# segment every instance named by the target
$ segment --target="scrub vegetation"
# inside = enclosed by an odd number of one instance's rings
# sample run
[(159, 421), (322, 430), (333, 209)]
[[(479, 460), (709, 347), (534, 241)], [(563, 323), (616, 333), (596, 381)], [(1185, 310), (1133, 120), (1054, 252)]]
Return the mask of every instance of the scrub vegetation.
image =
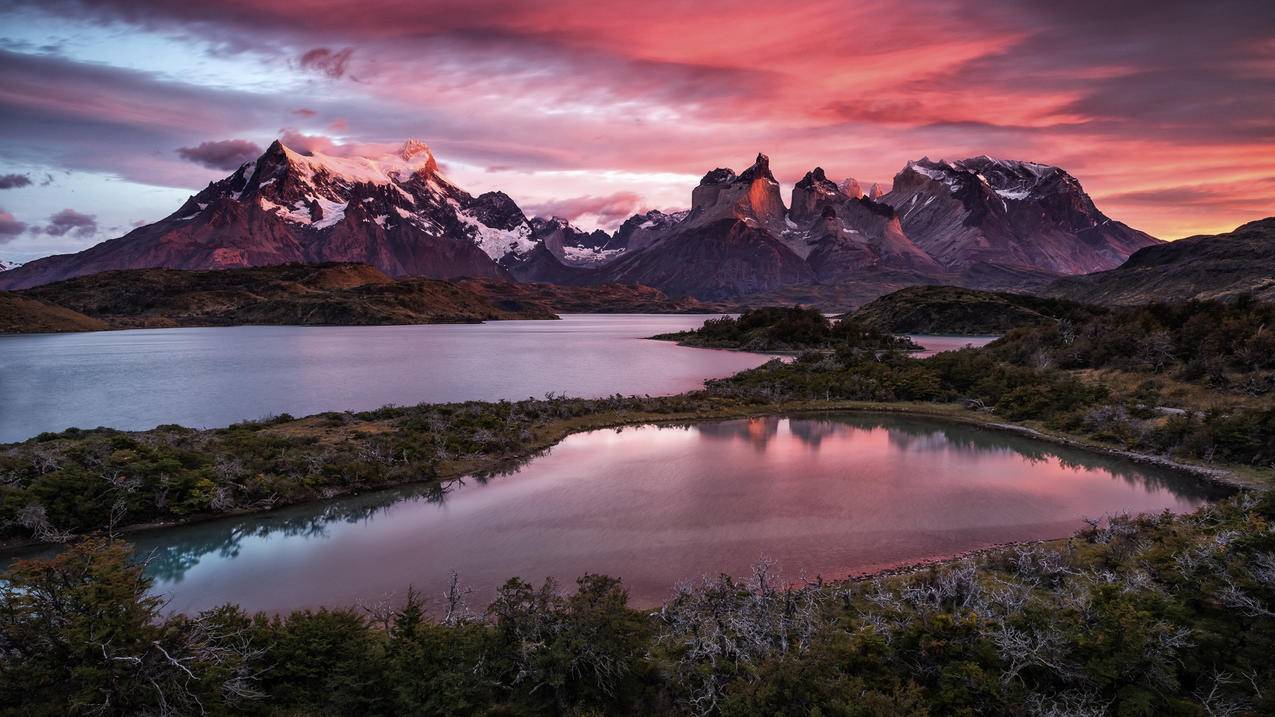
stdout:
[(657, 335), (653, 339), (676, 341), (683, 345), (707, 348), (721, 348), (763, 352), (794, 352), (808, 350), (886, 351), (891, 350), (913, 351), (922, 348), (910, 340), (850, 317), (831, 320), (814, 308), (793, 307), (789, 308), (767, 308), (747, 310), (738, 317), (727, 316), (706, 321), (700, 329)]
[(510, 579), (484, 611), (471, 611), (460, 579), (445, 586), (444, 610), (429, 615), (415, 589), (396, 608), (301, 611), (282, 616), (250, 615), (231, 605), (192, 615), (167, 615), (123, 545), (100, 538), (79, 542), (51, 560), (21, 563), (8, 574), (0, 599), (0, 714), (519, 715), (1106, 715), (1261, 715), (1275, 707), (1275, 494), (1237, 496), (1189, 515), (1117, 516), (1053, 544), (1015, 546), (906, 574), (835, 583), (785, 580), (763, 561), (746, 581), (723, 576), (684, 585), (654, 612), (632, 610), (622, 581), (601, 575), (584, 575), (571, 590)]
[(57, 558), (17, 563), (0, 589), (0, 714), (327, 714), (1050, 715), (1257, 715), (1275, 712), (1275, 493), (1251, 490), (1187, 516), (1115, 516), (1061, 542), (1001, 549), (909, 573), (836, 583), (783, 579), (764, 562), (749, 580), (715, 577), (683, 586), (653, 613), (633, 610), (620, 579), (590, 574), (569, 589), (510, 580), (486, 609), (468, 605), (462, 578), (424, 590), (445, 592), (444, 610), (432, 613), (414, 588), (395, 606), (250, 615), (231, 605), (191, 616), (165, 613), (117, 530), (130, 525), (252, 510), (410, 481), (431, 481), (509, 466), (575, 431), (604, 426), (858, 406), (893, 406), (991, 423), (1011, 423), (1090, 444), (1226, 468), (1265, 486), (1275, 463), (1272, 307), (1240, 301), (1122, 309), (1014, 330), (991, 345), (916, 360), (897, 350), (848, 342), (769, 363), (680, 396), (442, 404), (265, 420), (202, 432), (170, 425), (144, 432), (74, 430), (0, 448), (0, 517), (10, 538), (68, 542)]

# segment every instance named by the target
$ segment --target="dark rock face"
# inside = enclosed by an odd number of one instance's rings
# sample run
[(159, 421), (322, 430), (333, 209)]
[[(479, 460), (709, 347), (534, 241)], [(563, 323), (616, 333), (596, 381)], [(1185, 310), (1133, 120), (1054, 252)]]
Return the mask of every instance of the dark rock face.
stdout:
[(721, 299), (764, 291), (790, 284), (814, 281), (814, 273), (804, 261), (766, 231), (740, 219), (726, 218), (713, 223), (699, 225), (679, 231), (644, 250), (623, 256), (600, 271), (599, 276), (612, 283), (633, 283), (656, 287), (673, 297), (690, 296), (702, 299)]
[(789, 213), (789, 227), (785, 235), (809, 246), (808, 261), (822, 281), (834, 281), (858, 270), (879, 267), (941, 274), (942, 268), (923, 251), (912, 243), (903, 232), (894, 209), (864, 196), (850, 197), (838, 185), (827, 178), (823, 169), (817, 167), (796, 184), (793, 191), (793, 206)]
[(473, 197), (441, 176), (427, 147), (410, 141), (397, 156), (373, 159), (301, 155), (276, 142), (260, 157), (190, 198), (179, 210), (162, 220), (76, 254), (47, 257), (5, 274), (0, 287), (22, 288), (111, 269), (148, 268), (209, 269), (334, 261), (367, 263), (392, 276), (455, 277), (459, 276), (508, 277), (497, 262), (510, 254), (532, 250), (531, 227), (515, 203), (501, 192)]
[(1249, 295), (1261, 301), (1275, 301), (1275, 216), (1245, 224), (1228, 233), (1196, 236), (1144, 248), (1135, 253), (1122, 265), (1109, 271), (1059, 279), (1044, 292), (1048, 295), (1088, 302), (1119, 305), (1199, 299), (1231, 299), (1241, 295)]
[(973, 264), (984, 262), (1063, 275), (1099, 271), (1117, 266), (1137, 249), (1157, 243), (1156, 239), (1103, 215), (1073, 177), (1057, 167), (1026, 162), (993, 159), (985, 156), (954, 162), (922, 160), (910, 163), (895, 177), (894, 188), (882, 198), (899, 213), (902, 229), (913, 242), (948, 270), (960, 271)]
[(621, 248), (627, 251), (634, 251), (644, 248), (666, 233), (675, 225), (686, 218), (688, 211), (667, 214), (658, 210), (652, 210), (642, 214), (637, 214), (625, 221), (615, 233), (611, 244), (612, 248)]
[(754, 164), (737, 176), (729, 169), (716, 169), (706, 175), (692, 193), (691, 211), (683, 222), (688, 226), (706, 226), (727, 218), (739, 219), (766, 229), (775, 235), (783, 231), (786, 212), (780, 193), (780, 188), (769, 168), (769, 159), (765, 154), (759, 154)]

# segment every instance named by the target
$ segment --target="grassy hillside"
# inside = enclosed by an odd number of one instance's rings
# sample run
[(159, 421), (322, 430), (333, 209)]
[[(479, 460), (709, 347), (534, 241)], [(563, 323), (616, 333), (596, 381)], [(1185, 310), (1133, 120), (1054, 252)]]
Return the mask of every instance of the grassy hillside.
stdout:
[[(293, 265), (214, 271), (191, 271), (160, 269), (112, 271), (49, 284), (12, 294), (2, 330), (7, 332), (243, 325), (388, 325), (473, 322), (508, 319), (555, 319), (558, 313), (717, 313), (726, 307), (685, 299), (673, 300), (657, 290), (645, 286), (621, 285), (570, 287), (477, 279), (449, 281), (418, 278), (392, 279), (372, 267), (359, 264)], [(50, 322), (48, 318), (55, 307), (63, 317), (83, 315), (80, 321)]]
[(704, 302), (691, 298), (671, 298), (660, 290), (642, 285), (622, 284), (607, 284), (587, 286), (568, 286), (539, 283), (517, 283), (493, 280), (465, 279), (458, 282), (464, 287), (471, 288), (487, 297), (496, 306), (509, 301), (543, 303), (559, 313), (721, 313), (732, 310), (732, 305), (719, 303)]
[(104, 321), (112, 328), (139, 328), (257, 324), (324, 325), (364, 325), (474, 322), (488, 319), (555, 318), (551, 309), (537, 302), (511, 302), (495, 307), (482, 294), (446, 281), (419, 279), (396, 281), (367, 265), (327, 264), (323, 265), (289, 265), (216, 271), (191, 271), (152, 269), (104, 272), (25, 290), (22, 295), (63, 306)]
[(1017, 294), (982, 291), (951, 286), (915, 286), (892, 293), (870, 302), (853, 313), (855, 318), (880, 330), (895, 333), (953, 335), (984, 335), (1003, 334), (1016, 327), (1051, 323), (1063, 319), (1082, 320), (1100, 310), (1068, 301)]
[(89, 331), (103, 330), (109, 328), (105, 322), (82, 314), (73, 310), (31, 297), (24, 296), (13, 292), (0, 291), (0, 333), (35, 333)]

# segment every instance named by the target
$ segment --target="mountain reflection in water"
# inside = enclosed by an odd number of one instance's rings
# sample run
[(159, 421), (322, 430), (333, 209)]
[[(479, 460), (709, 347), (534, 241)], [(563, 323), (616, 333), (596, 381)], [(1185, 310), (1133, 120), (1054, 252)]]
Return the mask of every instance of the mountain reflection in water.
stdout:
[(475, 603), (482, 606), (501, 582), (516, 575), (536, 582), (549, 575), (567, 583), (586, 571), (621, 575), (638, 605), (655, 604), (680, 580), (721, 572), (740, 574), (761, 555), (777, 559), (785, 572), (834, 578), (894, 564), (956, 553), (1000, 542), (1062, 537), (1081, 527), (1083, 518), (1121, 512), (1187, 511), (1223, 493), (1182, 474), (987, 428), (912, 416), (858, 413), (817, 417), (769, 417), (678, 426), (643, 426), (578, 434), (500, 475), (473, 477), (444, 486), (410, 487), (133, 535), (140, 556), (150, 554), (149, 571), (177, 610), (200, 609), (231, 601), (251, 609), (282, 610), (380, 599), (414, 584), (428, 595), (438, 593), (452, 568), (475, 590)]

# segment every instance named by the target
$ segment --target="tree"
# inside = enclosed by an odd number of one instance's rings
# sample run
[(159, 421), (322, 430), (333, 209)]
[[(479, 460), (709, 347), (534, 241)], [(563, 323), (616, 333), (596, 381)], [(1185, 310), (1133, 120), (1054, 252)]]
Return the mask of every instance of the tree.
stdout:
[(144, 574), (144, 564), (129, 562), (130, 549), (124, 544), (96, 537), (71, 546), (53, 559), (17, 562), (0, 588), (0, 703), (7, 714), (38, 715), (90, 714), (109, 715), (215, 713), (257, 695), (253, 687), (260, 652), (251, 645), (237, 610), (212, 611), (190, 618), (161, 619), (162, 599), (148, 593), (152, 583)]

